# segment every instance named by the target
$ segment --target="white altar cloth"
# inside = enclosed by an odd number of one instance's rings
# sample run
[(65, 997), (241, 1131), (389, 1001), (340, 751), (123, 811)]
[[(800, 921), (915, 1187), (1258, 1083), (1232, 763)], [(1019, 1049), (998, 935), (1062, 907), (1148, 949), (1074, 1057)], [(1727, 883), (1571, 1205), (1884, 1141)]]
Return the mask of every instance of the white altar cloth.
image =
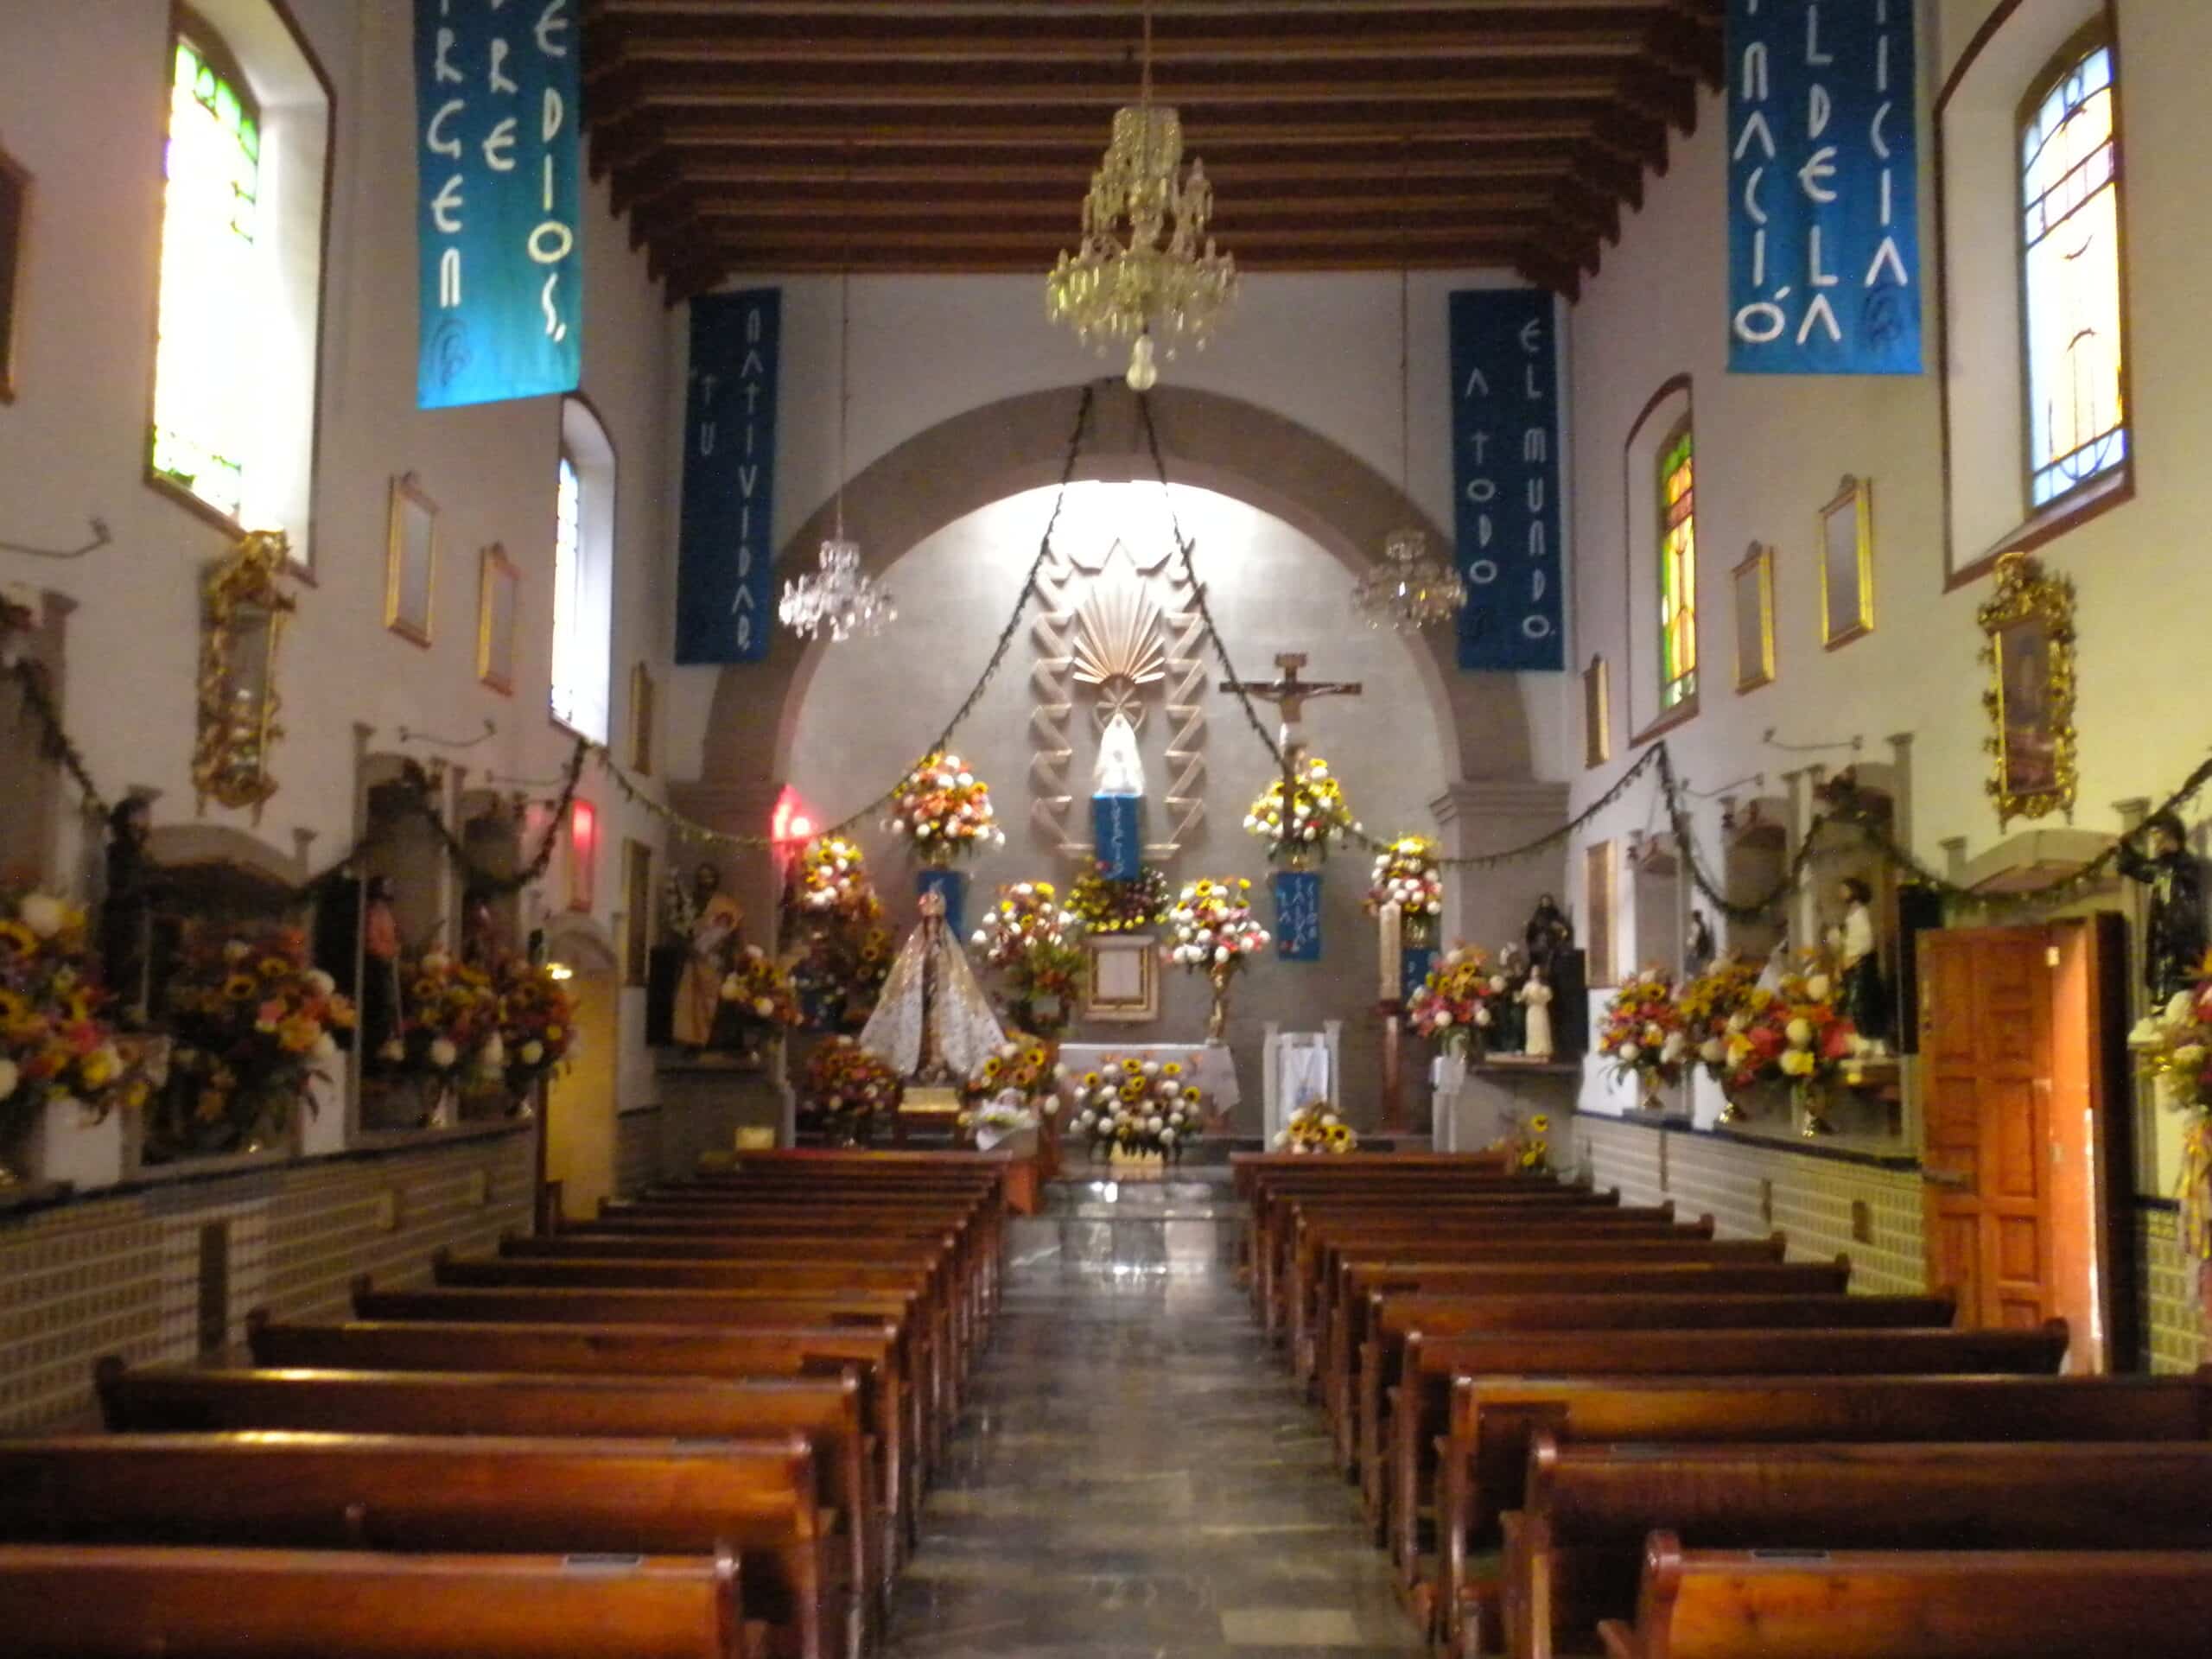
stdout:
[(1232, 1055), (1225, 1046), (1185, 1044), (1066, 1043), (1060, 1048), (1059, 1059), (1076, 1076), (1096, 1067), (1107, 1058), (1182, 1063), (1196, 1084), (1207, 1092), (1209, 1110), (1224, 1127), (1241, 1099)]

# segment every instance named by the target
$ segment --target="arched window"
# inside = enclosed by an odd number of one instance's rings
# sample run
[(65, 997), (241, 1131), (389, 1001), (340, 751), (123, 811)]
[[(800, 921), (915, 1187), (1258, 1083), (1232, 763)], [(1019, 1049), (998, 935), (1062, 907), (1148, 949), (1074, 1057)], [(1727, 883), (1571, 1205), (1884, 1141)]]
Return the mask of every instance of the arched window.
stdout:
[(260, 108), (222, 42), (195, 19), (185, 18), (175, 39), (166, 156), (156, 366), (151, 462), (154, 472), (228, 518), (241, 517), (253, 414), (254, 379), (238, 357), (259, 302), (256, 239), (260, 228), (262, 126)]
[(1687, 416), (1670, 433), (1659, 449), (1656, 473), (1657, 489), (1661, 709), (1668, 712), (1694, 698), (1697, 690), (1696, 581), (1694, 448), (1692, 426)]
[(2124, 463), (2128, 443), (2124, 393), (2119, 181), (2113, 52), (2101, 25), (2074, 40), (2038, 79), (2022, 107), (2019, 128), (2023, 229), (2023, 308), (2026, 348), (2028, 483), (2031, 505), (2039, 509)]
[(595, 742), (606, 742), (609, 728), (612, 641), (612, 579), (615, 469), (613, 453), (602, 429), (582, 401), (572, 397), (563, 402), (562, 442), (556, 471), (550, 710), (556, 721)]

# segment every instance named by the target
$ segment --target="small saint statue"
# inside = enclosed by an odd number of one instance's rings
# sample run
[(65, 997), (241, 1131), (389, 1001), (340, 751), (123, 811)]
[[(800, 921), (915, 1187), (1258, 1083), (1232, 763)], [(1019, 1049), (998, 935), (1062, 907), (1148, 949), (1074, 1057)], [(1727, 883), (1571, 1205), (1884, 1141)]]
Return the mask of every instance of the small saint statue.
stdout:
[(1541, 970), (1548, 978), (1553, 975), (1558, 957), (1573, 948), (1573, 929), (1552, 893), (1541, 894), (1524, 931), (1528, 963), (1532, 971)]
[(370, 877), (366, 885), (362, 925), (363, 975), (360, 1019), (363, 1046), (372, 1070), (395, 1065), (404, 1059), (401, 987), (402, 938), (395, 909), (396, 891), (391, 877), (379, 874)]
[(1491, 981), (1496, 1004), (1489, 1045), (1495, 1053), (1508, 1054), (1523, 1052), (1526, 1042), (1527, 1009), (1519, 994), (1529, 981), (1530, 971), (1526, 948), (1517, 942), (1509, 942), (1501, 950)]
[(129, 1029), (143, 1026), (149, 1014), (151, 925), (157, 871), (149, 855), (150, 802), (135, 795), (118, 802), (108, 814), (109, 836), (105, 850), (105, 891), (101, 908), (99, 934), (104, 981), (116, 999), (119, 1021)]
[(1525, 1031), (1522, 1050), (1530, 1059), (1549, 1061), (1554, 1053), (1550, 1011), (1554, 993), (1541, 968), (1532, 968), (1516, 1000), (1522, 1005)]
[(1712, 966), (1719, 953), (1712, 927), (1701, 912), (1693, 910), (1690, 916), (1685, 966), (1687, 974), (1693, 977), (1702, 975)]
[(743, 913), (734, 899), (721, 891), (720, 873), (714, 865), (702, 862), (696, 868), (692, 887), (684, 903), (686, 959), (678, 982), (671, 1031), (677, 1044), (696, 1052), (711, 1045), (721, 1006), (721, 988), (734, 951)]
[(1125, 714), (1116, 712), (1104, 728), (1094, 770), (1093, 793), (1096, 797), (1141, 798), (1146, 793), (1143, 769), (1135, 729)]
[(1838, 884), (1837, 896), (1842, 908), (1842, 920), (1830, 931), (1827, 941), (1838, 966), (1840, 1012), (1850, 1020), (1864, 1049), (1878, 1054), (1888, 1052), (1889, 1012), (1869, 885), (1859, 877), (1846, 877)]
[(2133, 836), (2121, 839), (2117, 855), (2121, 874), (2147, 888), (2148, 909), (2145, 930), (2145, 983), (2154, 1004), (2162, 1007), (2177, 994), (2190, 990), (2202, 976), (2208, 945), (2208, 929), (2201, 862), (2188, 850), (2185, 828), (2177, 815), (2169, 810), (2154, 814), (2135, 832), (2147, 842), (2147, 853), (2132, 845)]
[(919, 896), (919, 919), (894, 960), (874, 1009), (858, 1038), (859, 1046), (889, 1065), (899, 1077), (925, 1085), (944, 1084), (973, 1075), (1007, 1039), (948, 922), (943, 891), (931, 887)]

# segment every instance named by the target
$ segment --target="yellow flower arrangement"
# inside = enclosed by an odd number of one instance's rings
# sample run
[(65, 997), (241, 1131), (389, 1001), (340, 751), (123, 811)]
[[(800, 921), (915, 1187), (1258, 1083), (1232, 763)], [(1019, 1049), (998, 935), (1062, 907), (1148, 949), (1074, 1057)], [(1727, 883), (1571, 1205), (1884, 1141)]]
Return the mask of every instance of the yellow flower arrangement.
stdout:
[(1318, 756), (1306, 756), (1298, 771), (1287, 810), (1285, 805), (1283, 779), (1273, 779), (1253, 803), (1243, 821), (1246, 831), (1268, 842), (1269, 860), (1325, 858), (1331, 842), (1342, 841), (1359, 830), (1341, 787), (1325, 760)]
[(1075, 1078), (1057, 1071), (1056, 1081), (1065, 1092), (1071, 1132), (1086, 1141), (1094, 1153), (1158, 1154), (1174, 1158), (1208, 1128), (1207, 1096), (1199, 1086), (1184, 1080), (1186, 1068), (1139, 1054), (1106, 1058), (1098, 1067)]
[(148, 1088), (118, 1044), (116, 1030), (99, 1014), (106, 998), (94, 980), (83, 910), (50, 894), (32, 891), (0, 891), (0, 1160), (48, 1103), (73, 1100), (97, 1117), (116, 1106), (143, 1103)]
[(1319, 1099), (1308, 1102), (1292, 1112), (1274, 1137), (1272, 1149), (1298, 1154), (1342, 1154), (1357, 1149), (1357, 1135), (1325, 1102)]

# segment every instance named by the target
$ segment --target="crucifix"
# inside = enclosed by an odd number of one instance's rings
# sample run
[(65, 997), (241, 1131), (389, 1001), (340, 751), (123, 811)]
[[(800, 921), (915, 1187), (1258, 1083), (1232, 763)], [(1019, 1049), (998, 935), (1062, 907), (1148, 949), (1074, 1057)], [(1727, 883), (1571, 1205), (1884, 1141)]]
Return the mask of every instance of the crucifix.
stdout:
[(1305, 741), (1300, 720), (1304, 702), (1312, 698), (1336, 696), (1357, 696), (1364, 690), (1360, 683), (1305, 681), (1299, 675), (1310, 658), (1303, 652), (1284, 652), (1274, 658), (1282, 677), (1272, 682), (1224, 680), (1219, 688), (1224, 692), (1240, 692), (1249, 698), (1277, 704), (1283, 718), (1277, 741), (1283, 766), (1283, 808), (1286, 825), (1291, 817), (1298, 783), (1299, 764), (1304, 754)]

